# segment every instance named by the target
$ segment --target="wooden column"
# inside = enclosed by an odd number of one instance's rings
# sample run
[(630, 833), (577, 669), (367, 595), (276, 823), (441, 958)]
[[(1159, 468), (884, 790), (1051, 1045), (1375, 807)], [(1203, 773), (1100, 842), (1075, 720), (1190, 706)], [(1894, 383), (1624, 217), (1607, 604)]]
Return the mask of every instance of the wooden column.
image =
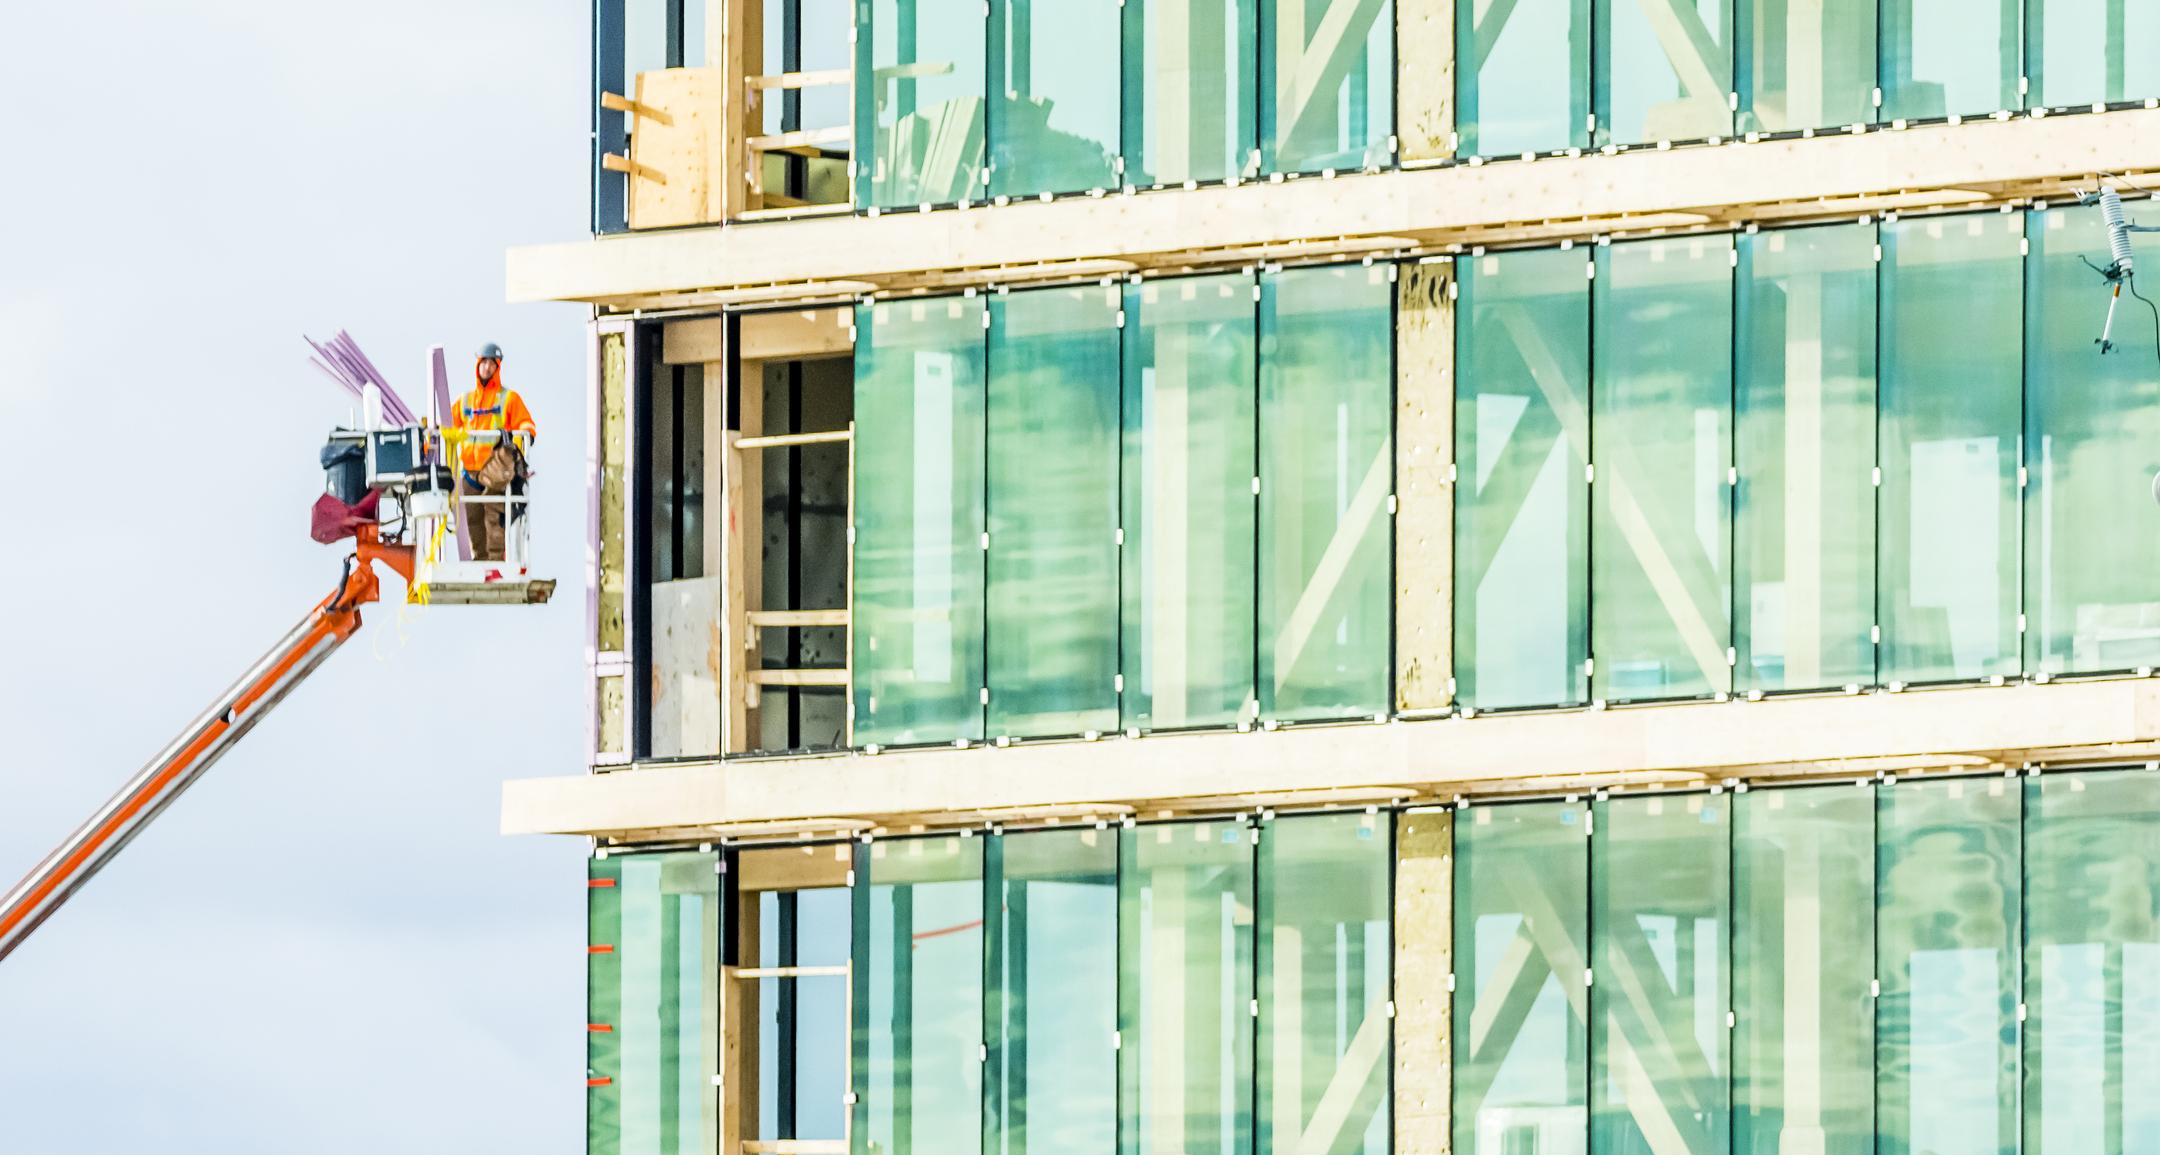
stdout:
[(1453, 266), (1444, 264), (1405, 264), (1398, 281), (1396, 479), (1399, 507), (1394, 527), (1396, 558), (1396, 708), (1405, 712), (1437, 710), (1451, 703), (1453, 514), (1454, 323)]

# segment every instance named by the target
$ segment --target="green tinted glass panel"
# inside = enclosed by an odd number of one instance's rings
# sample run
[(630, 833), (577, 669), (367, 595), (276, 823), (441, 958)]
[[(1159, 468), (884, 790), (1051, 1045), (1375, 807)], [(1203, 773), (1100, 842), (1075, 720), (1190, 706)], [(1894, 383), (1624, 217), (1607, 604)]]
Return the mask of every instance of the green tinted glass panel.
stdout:
[(1588, 442), (1590, 296), (1585, 253), (1547, 248), (1458, 259), (1456, 447), (1454, 650), (1458, 702), (1475, 709), (1581, 703), (1588, 697), (1589, 493), (1584, 471)]
[(2146, 770), (2083, 774), (2050, 774), (2026, 779), (2025, 909), (2028, 917), (2024, 976), (2028, 1017), (2024, 1035), (2024, 1149), (2037, 1155), (2092, 1152), (2122, 1155), (2160, 1151), (2160, 1103), (2151, 1092), (2153, 1072), (2160, 1072), (2160, 775)]
[[(606, 1077), (613, 1083), (596, 1088), (588, 1123), (590, 1152), (618, 1152), (622, 1155), (692, 1155), (715, 1149), (718, 1101), (712, 1077), (719, 1072), (717, 1049), (720, 1035), (720, 893), (715, 853), (677, 853), (628, 856), (593, 865), (592, 879), (614, 878), (614, 926), (593, 925), (592, 945), (612, 945), (613, 997), (590, 998), (591, 1007), (591, 1024), (612, 1030), (588, 1033), (599, 1050), (587, 1079)], [(602, 985), (605, 965), (594, 955), (593, 986)], [(596, 897), (593, 913), (598, 918), (609, 899)], [(613, 1092), (605, 1112), (598, 1109), (606, 1092)], [(614, 1036), (610, 1042), (597, 1042), (602, 1033)]]
[(1732, 0), (1595, 0), (1595, 59), (1592, 72), (1597, 116), (1596, 144), (1604, 145), (1726, 137), (1732, 133)]
[(858, 306), (855, 362), (856, 476), (878, 481), (856, 486), (853, 600), (854, 739), (857, 745), (938, 743), (982, 737), (984, 530), (984, 307), (981, 299), (953, 297)]
[[(613, 1025), (621, 1022), (621, 956), (614, 950), (621, 932), (621, 858), (589, 860), (588, 865), (588, 940), (586, 1009), (588, 1025)], [(621, 1035), (612, 1029), (607, 1031), (588, 1031), (586, 1051), (587, 1096), (586, 1100), (587, 1155), (621, 1155)]]
[(990, 19), (991, 87), (990, 144), (992, 196), (1016, 196), (1112, 188), (1119, 183), (1114, 169), (1121, 122), (1119, 100), (1120, 13), (1117, 0), (994, 0)]
[(986, 17), (982, 0), (857, 0), (856, 77), (869, 79), (856, 85), (857, 207), (910, 207), (984, 198)]
[(1589, 846), (1587, 807), (1571, 802), (1472, 807), (1455, 815), (1453, 1065), (1453, 1150), (1464, 1155), (1581, 1155), (1588, 1150), (1588, 1089)]
[(1737, 278), (1739, 379), (1736, 383), (1735, 641), (1738, 688), (1770, 692), (1871, 684), (1876, 680), (1875, 623), (1876, 231), (1872, 224), (1761, 231), (1741, 238)]
[(2026, 16), (2027, 53), (2025, 67), (2032, 83), (2028, 102), (2034, 106), (2062, 107), (2147, 99), (2160, 94), (2160, 3), (2155, 0), (2030, 0)]
[(1592, 853), (1593, 1057), (1591, 1084), (1592, 1148), (1604, 1152), (1659, 1152), (1663, 1155), (1717, 1155), (1728, 1150), (1730, 1109), (1727, 1013), (1730, 824), (1727, 795), (1615, 798), (1598, 803)]
[(1977, 116), (2019, 107), (2018, 86), (2020, 67), (2020, 0), (1881, 0), (1880, 27), (1882, 106), (1875, 120), (1885, 120)]
[(1118, 671), (1117, 546), (1120, 357), (1118, 288), (1093, 286), (1012, 293), (992, 297), (988, 365), (988, 621), (989, 735), (1025, 737), (1114, 730), (1117, 726), (1116, 675)]
[(1391, 525), (1386, 506), (1393, 487), (1392, 286), (1387, 265), (1300, 268), (1268, 274), (1261, 281), (1259, 576), (1259, 707), (1267, 718), (1302, 719), (1379, 714), (1388, 710), (1392, 614)]
[(1128, 0), (1123, 6), (1124, 130), (1125, 185), (1141, 187), (1222, 180), (1258, 172), (1258, 0)]
[(1740, 132), (1781, 132), (1875, 121), (1872, 91), (1876, 82), (1876, 0), (1737, 0), (1739, 128)]
[(1122, 482), (1122, 723), (1125, 728), (1154, 729), (1229, 725), (1249, 717), (1254, 691), (1254, 615), (1255, 337), (1254, 281), (1250, 276), (1151, 280), (1128, 288), (1124, 378)]
[(1392, 0), (1261, 0), (1266, 37), (1260, 57), (1260, 132), (1264, 167), (1270, 172), (1348, 171), (1390, 163), (1393, 131), (1394, 21)]
[(1391, 1149), (1388, 1105), (1390, 1038), (1390, 879), (1393, 862), (1385, 816), (1358, 813), (1280, 819), (1263, 827), (1259, 859), (1259, 940), (1258, 1150), (1265, 1152), (1329, 1152), (1335, 1155), (1384, 1155)]
[(1252, 1142), (1252, 1072), (1254, 973), (1253, 861), (1249, 827), (1239, 821), (1142, 826), (1121, 832), (1119, 955), (1119, 1150), (1126, 1155), (1185, 1155), (1197, 1152), (1244, 1153)]
[(2084, 262), (2105, 257), (2108, 246), (2098, 207), (2049, 210), (2029, 215), (2026, 310), (2026, 457), (2030, 473), (2025, 505), (2026, 670), (2054, 674), (2160, 666), (2160, 534), (2124, 530), (2153, 524), (2152, 483), (2160, 458), (2160, 375), (2155, 375), (2153, 317), (2127, 296), (2117, 314), (2114, 353), (2099, 356), (2094, 342), (2105, 313), (2108, 289)]
[(1494, 156), (1559, 150), (1590, 145), (1591, 0), (1520, 0), (1512, 4), (1491, 4), (1475, 0), (1456, 0), (1458, 58), (1456, 64), (1457, 118), (1460, 154)]
[(1630, 700), (1700, 696), (1729, 690), (1730, 533), (1727, 476), (1731, 458), (1731, 240), (1721, 236), (1615, 244), (1597, 250), (1592, 425), (1593, 460), (1591, 613), (1594, 699)]
[(2019, 672), (2017, 621), (2019, 590), (2018, 430), (2021, 417), (2022, 217), (1995, 213), (1916, 219), (1885, 224), (1882, 229), (1881, 348), (1879, 605), (1883, 632), (1881, 680), (1888, 683), (1969, 680)]
[(1735, 826), (1732, 967), (1736, 1024), (1733, 1036), (1733, 1137), (1735, 1155), (1784, 1155), (1802, 1147), (1826, 1155), (1872, 1155), (1874, 1139), (1873, 947), (1875, 803), (1872, 791), (1847, 786), (1752, 791), (1733, 799)]
[(1998, 777), (1897, 784), (1878, 791), (1877, 974), (1881, 983), (1877, 1028), (1877, 1150), (1885, 1155), (2006, 1155), (2017, 1150), (2019, 876), (2019, 783)]
[(941, 1155), (979, 1151), (982, 1138), (982, 1085), (984, 922), (981, 839), (949, 837), (875, 841), (856, 857), (853, 962), (855, 1025), (853, 1086), (856, 1098), (851, 1138), (854, 1155)]
[(993, 984), (986, 1009), (989, 1048), (985, 1072), (988, 1088), (985, 1149), (997, 1155), (1109, 1155), (1116, 1147), (1117, 879), (1117, 836), (1113, 831), (1088, 829), (1011, 835), (989, 842), (993, 887), (1000, 900), (993, 912), (989, 964)]
[[(769, 1142), (789, 1140), (835, 1142), (846, 1138), (850, 983), (845, 974), (817, 973), (801, 975), (773, 974), (736, 986), (738, 1031), (758, 1045), (755, 1085), (758, 1097), (754, 1115), (742, 1111), (743, 1137)], [(756, 958), (745, 966), (819, 968), (844, 967), (850, 959), (852, 897), (842, 885), (799, 890), (740, 891), (743, 907), (738, 916), (738, 949), (746, 953), (754, 942)], [(745, 851), (731, 868), (739, 882), (767, 868), (755, 859), (801, 858), (801, 850)], [(837, 847), (842, 863), (849, 859), (845, 845)], [(819, 847), (819, 858), (832, 851)]]

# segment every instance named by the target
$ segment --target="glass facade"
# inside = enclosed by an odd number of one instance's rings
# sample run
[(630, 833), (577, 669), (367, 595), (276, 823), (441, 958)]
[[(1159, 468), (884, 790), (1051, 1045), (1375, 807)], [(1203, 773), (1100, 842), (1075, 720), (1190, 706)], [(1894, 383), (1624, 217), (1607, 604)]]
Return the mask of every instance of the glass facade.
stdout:
[(850, 1144), (855, 1155), (927, 1155), (979, 1151), (983, 1140), (984, 952), (983, 839), (944, 837), (877, 841), (857, 856), (854, 886), (853, 1055), (853, 1119)]
[(857, 312), (855, 473), (883, 483), (857, 487), (854, 516), (853, 723), (857, 745), (904, 745), (982, 738), (984, 690), (984, 302), (975, 296), (859, 305)]
[(990, 7), (989, 44), (993, 102), (989, 119), (990, 195), (1021, 196), (1116, 187), (1121, 125), (1119, 71), (1121, 18), (1117, 0), (996, 0)]
[(2150, 0), (2029, 0), (2025, 20), (2026, 50), (2025, 71), (2031, 82), (2030, 103), (2036, 106), (2059, 107), (2142, 100), (2160, 94), (2160, 4)]
[(1115, 1150), (1117, 1110), (1118, 852), (1115, 832), (1085, 829), (1018, 834), (986, 841), (985, 854), (992, 899), (988, 967), (985, 1152), (1001, 1155), (1108, 1154)]
[(1455, 67), (1459, 150), (1463, 155), (1508, 155), (1586, 147), (1591, 139), (1590, 57), (1592, 0), (1523, 0), (1505, 5), (1456, 0), (1456, 43), (1460, 46)]
[(1875, 121), (1872, 92), (1876, 77), (1876, 0), (1736, 0), (1734, 11), (1739, 49), (1736, 54), (1738, 131), (1777, 133)]
[(1110, 731), (1117, 728), (1119, 384), (1119, 290), (1113, 286), (1018, 292), (991, 297), (988, 360), (987, 647), (988, 737), (1029, 737)]
[(1491, 254), (1458, 262), (1456, 432), (1454, 651), (1457, 701), (1472, 710), (1587, 702), (1589, 494), (1587, 482), (1590, 313), (1585, 253), (1554, 249)]
[(1259, 172), (1258, 101), (1258, 0), (1126, 0), (1123, 7), (1124, 185), (1142, 187), (1218, 181)]
[(1295, 268), (1261, 278), (1259, 388), (1259, 710), (1265, 719), (1304, 719), (1383, 714), (1388, 710), (1392, 581), (1388, 503), (1393, 490), (1393, 279), (1388, 265)]
[(899, 208), (983, 200), (986, 192), (985, 100), (987, 6), (980, 0), (857, 0), (856, 78), (857, 206), (868, 208)]
[(1254, 279), (1236, 275), (1146, 282), (1126, 289), (1121, 472), (1121, 725), (1128, 730), (1221, 726), (1253, 719), (1256, 570), (1252, 545), (1256, 520), (1256, 318)]
[(1592, 73), (1597, 124), (1596, 144), (1691, 140), (1732, 136), (1733, 114), (1733, 0), (1595, 0)]
[(2020, 106), (2020, 0), (1880, 0), (1880, 81), (1883, 101), (1877, 119), (1887, 121), (1981, 116)]
[(1391, 162), (1394, 102), (1394, 8), (1388, 0), (1260, 0), (1265, 41), (1259, 54), (1261, 163), (1269, 172), (1306, 172), (1377, 167)]
[(1734, 630), (1738, 690), (1770, 692), (1871, 684), (1876, 678), (1875, 624), (1876, 300), (1875, 226), (1859, 224), (1760, 232), (1740, 238), (1736, 279), (1738, 343)]
[(1732, 239), (1726, 235), (1608, 245), (1598, 249), (1593, 310), (1591, 553), (1593, 698), (1613, 701), (1697, 697), (1730, 691), (1731, 532), (1727, 482), (1732, 459)]
[(719, 1072), (721, 921), (718, 861), (714, 853), (668, 853), (595, 859), (588, 866), (587, 1149), (593, 1155), (690, 1155), (714, 1149), (718, 1102), (712, 1077)]

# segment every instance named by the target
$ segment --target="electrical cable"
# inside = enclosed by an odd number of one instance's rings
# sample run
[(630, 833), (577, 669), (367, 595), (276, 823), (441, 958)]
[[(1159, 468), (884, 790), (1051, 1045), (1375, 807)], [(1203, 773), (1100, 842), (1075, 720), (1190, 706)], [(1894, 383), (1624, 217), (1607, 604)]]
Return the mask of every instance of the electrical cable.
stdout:
[(2144, 296), (2135, 286), (2134, 277), (2126, 277), (2124, 283), (2132, 295), (2138, 300), (2146, 304), (2153, 314), (2155, 339), (2154, 349), (2156, 360), (2160, 360), (2160, 305), (2156, 305), (2152, 300)]

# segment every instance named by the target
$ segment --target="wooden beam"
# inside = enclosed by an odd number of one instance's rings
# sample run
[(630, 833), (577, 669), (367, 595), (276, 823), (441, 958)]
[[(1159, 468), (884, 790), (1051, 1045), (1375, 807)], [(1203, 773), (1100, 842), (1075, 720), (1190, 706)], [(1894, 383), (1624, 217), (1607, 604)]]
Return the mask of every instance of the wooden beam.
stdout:
[(810, 445), (843, 443), (852, 440), (852, 431), (845, 429), (787, 434), (781, 434), (739, 439), (735, 447), (738, 451), (746, 451), (806, 446)]
[(848, 685), (848, 670), (836, 669), (759, 669), (747, 671), (746, 678), (749, 684), (792, 687), (843, 686)]
[(1915, 127), (1907, 130), (1473, 165), (1307, 179), (923, 213), (813, 217), (744, 228), (709, 228), (510, 250), (507, 293), (512, 300), (576, 300), (611, 306), (661, 307), (703, 293), (736, 290), (729, 303), (787, 299), (789, 285), (842, 280), (894, 290), (933, 282), (953, 288), (1012, 280), (999, 268), (1097, 260), (1125, 261), (1142, 271), (1214, 268), (1208, 253), (1266, 245), (1338, 243), (1345, 250), (1364, 238), (1399, 237), (1420, 248), (1483, 244), (1533, 228), (1551, 239), (1598, 236), (1628, 217), (1686, 211), (1717, 223), (1857, 215), (1898, 196), (1908, 212), (1944, 204), (1997, 202), (2092, 181), (2096, 170), (2138, 176), (2160, 170), (2160, 109)]
[(1397, 282), (1395, 462), (1398, 508), (1394, 521), (1396, 709), (1405, 712), (1439, 710), (1451, 702), (1448, 683), (1452, 667), (1453, 525), (1454, 303), (1450, 295), (1452, 264), (1405, 265)]
[(1451, 1146), (1450, 1115), (1452, 1028), (1449, 976), (1453, 969), (1453, 815), (1444, 810), (1404, 812), (1396, 821), (1396, 872), (1393, 916), (1394, 938), (1395, 1062), (1393, 1123), (1395, 1155), (1448, 1155)]
[(1179, 812), (1184, 800), (1283, 792), (1386, 788), (1411, 791), (1407, 800), (1575, 791), (1603, 786), (1700, 784), (1728, 778), (1842, 778), (1927, 769), (1979, 770), (2028, 762), (2070, 765), (2160, 758), (2160, 679), (2130, 679), (1793, 698), (1336, 726), (1293, 727), (1273, 732), (1179, 734), (967, 750), (920, 750), (675, 764), (614, 773), (510, 781), (504, 788), (504, 832), (624, 836), (641, 830), (826, 816), (881, 821), (929, 812), (1093, 803), (1127, 805), (1139, 813)]
[(835, 609), (787, 610), (752, 611), (748, 614), (749, 624), (756, 628), (788, 628), (843, 627), (850, 625), (851, 613), (847, 608)]
[(746, 83), (752, 90), (797, 90), (815, 87), (846, 85), (852, 83), (853, 70), (848, 68), (772, 74), (747, 77)]
[(1399, 155), (1404, 162), (1439, 161), (1453, 157), (1455, 125), (1455, 57), (1457, 0), (1396, 0), (1397, 49), (1405, 56), (1425, 62), (1418, 67), (1396, 69)]
[(846, 307), (780, 310), (743, 314), (740, 318), (738, 335), (742, 346), (741, 355), (745, 360), (762, 361), (802, 360), (851, 355), (854, 347), (853, 310)]

